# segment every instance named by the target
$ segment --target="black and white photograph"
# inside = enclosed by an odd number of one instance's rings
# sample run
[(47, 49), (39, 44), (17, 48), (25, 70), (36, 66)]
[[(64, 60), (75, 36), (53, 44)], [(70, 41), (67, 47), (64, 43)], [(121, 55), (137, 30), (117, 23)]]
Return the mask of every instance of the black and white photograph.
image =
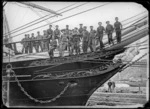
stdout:
[(65, 1), (24, 1), (20, 2), (14, 1), (3, 1), (2, 5), (3, 31), (1, 39), (2, 39), (2, 89), (2, 102), (1, 106), (5, 106), (9, 108), (16, 108), (20, 107), (27, 108), (57, 108), (61, 107), (66, 108), (123, 108), (143, 108), (149, 101), (149, 21), (148, 10), (142, 4), (135, 2), (109, 2), (71, 1), (73, 2)]

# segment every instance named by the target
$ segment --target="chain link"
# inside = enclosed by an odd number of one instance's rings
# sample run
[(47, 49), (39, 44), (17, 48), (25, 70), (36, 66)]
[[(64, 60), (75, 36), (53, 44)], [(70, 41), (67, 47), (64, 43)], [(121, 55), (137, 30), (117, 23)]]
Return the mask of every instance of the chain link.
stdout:
[(70, 83), (68, 83), (65, 87), (60, 93), (61, 94), (59, 94), (55, 97), (49, 100), (43, 101), (44, 100), (39, 100), (35, 98), (28, 94), (22, 86), (15, 74), (16, 73), (12, 70), (10, 71), (12, 71), (16, 81), (17, 81), (17, 83), (21, 90), (27, 97), (35, 102), (38, 102), (42, 104), (43, 103), (49, 103), (54, 101), (59, 98), (60, 98), (60, 96), (64, 94), (67, 89), (70, 85)]

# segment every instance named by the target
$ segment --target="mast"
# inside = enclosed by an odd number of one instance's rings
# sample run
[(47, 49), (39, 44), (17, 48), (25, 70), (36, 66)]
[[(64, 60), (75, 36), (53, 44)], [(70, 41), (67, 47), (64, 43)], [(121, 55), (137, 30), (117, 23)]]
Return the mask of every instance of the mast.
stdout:
[(41, 10), (46, 11), (53, 14), (58, 15), (62, 16), (61, 15), (61, 14), (56, 12), (56, 11), (43, 7), (42, 6), (31, 3), (23, 2), (17, 2), (28, 6), (32, 6), (30, 7), (36, 8)]
[[(3, 10), (3, 32), (4, 34), (9, 32), (10, 30), (7, 18), (5, 12), (4, 8)], [(3, 37), (4, 43), (11, 43), (12, 41), (11, 35), (9, 34), (7, 35), (6, 35)]]

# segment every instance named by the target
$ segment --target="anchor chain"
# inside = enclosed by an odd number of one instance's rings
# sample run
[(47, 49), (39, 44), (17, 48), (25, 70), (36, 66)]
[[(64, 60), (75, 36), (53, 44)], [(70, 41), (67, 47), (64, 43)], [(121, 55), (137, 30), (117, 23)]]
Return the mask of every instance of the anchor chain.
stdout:
[(11, 70), (13, 73), (13, 77), (14, 75), (16, 82), (17, 80), (17, 83), (21, 90), (27, 97), (35, 102), (38, 102), (42, 104), (43, 103), (50, 103), (54, 101), (59, 98), (60, 98), (61, 95), (63, 95), (70, 85), (70, 83), (68, 83), (60, 93), (61, 94), (59, 94), (55, 97), (49, 100), (43, 101), (44, 100), (39, 100), (35, 98), (28, 94), (22, 86), (15, 74), (16, 73), (12, 70)]

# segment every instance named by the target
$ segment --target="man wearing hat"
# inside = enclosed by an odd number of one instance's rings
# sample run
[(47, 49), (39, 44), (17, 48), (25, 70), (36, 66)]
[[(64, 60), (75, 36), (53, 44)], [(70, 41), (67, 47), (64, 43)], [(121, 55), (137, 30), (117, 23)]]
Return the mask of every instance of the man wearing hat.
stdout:
[(53, 38), (52, 36), (52, 40), (50, 44), (50, 50), (48, 52), (51, 60), (54, 56), (54, 51), (57, 47), (57, 42), (54, 36)]
[(109, 45), (111, 44), (115, 45), (114, 44), (112, 37), (112, 34), (114, 29), (112, 25), (111, 25), (109, 21), (107, 21), (106, 24), (107, 24), (106, 29), (106, 34), (108, 35), (108, 39)]
[(42, 35), (41, 37), (39, 30), (37, 33), (36, 40), (39, 40), (37, 41), (36, 42), (36, 51), (39, 52), (39, 48), (40, 48), (42, 52), (43, 50), (42, 45), (41, 41), (42, 43)]
[(93, 26), (90, 26), (90, 30), (88, 44), (89, 49), (90, 47), (90, 49), (92, 53), (95, 49), (95, 38), (96, 32), (93, 28)]
[(121, 36), (122, 24), (118, 21), (118, 17), (115, 17), (116, 22), (114, 24), (114, 28), (116, 32), (116, 35), (117, 43), (120, 43), (121, 41)]
[(70, 36), (68, 40), (69, 53), (69, 55), (73, 55), (74, 44), (73, 33), (74, 35), (73, 31), (75, 30), (70, 30)]
[(56, 25), (56, 29), (54, 31), (54, 38), (56, 39), (57, 43), (58, 44), (60, 37), (61, 33), (59, 29), (59, 27), (60, 26)]
[(65, 30), (62, 30), (63, 33), (60, 41), (59, 48), (59, 53), (61, 57), (64, 55), (65, 48), (67, 47), (68, 43), (67, 35)]
[[(34, 33), (32, 33), (31, 36), (30, 40), (31, 38), (31, 53), (33, 53), (33, 48), (36, 50), (36, 46), (35, 39), (37, 38), (34, 37)], [(37, 52), (38, 51), (36, 51), (36, 52)]]
[(30, 52), (28, 53), (32, 53), (32, 47), (31, 49), (32, 42), (31, 41), (30, 34), (27, 34), (27, 39), (25, 40), (29, 41), (27, 43), (28, 46), (27, 47), (28, 50), (26, 50)]
[(47, 42), (47, 47), (49, 51), (49, 46), (50, 40), (52, 40), (53, 33), (52, 26), (53, 25), (49, 25), (49, 29), (47, 31), (47, 39), (48, 37), (46, 44)]
[(79, 30), (80, 38), (81, 40), (83, 37), (83, 32), (82, 34), (83, 30), (83, 24), (80, 24)]
[(73, 39), (73, 46), (72, 50), (74, 51), (74, 49), (76, 54), (80, 54), (80, 41), (79, 32), (77, 27), (75, 27), (73, 31), (73, 37), (72, 35)]
[(47, 31), (48, 36), (50, 39), (51, 41), (53, 34), (52, 25), (49, 25), (49, 29)]
[(85, 26), (84, 26), (83, 30), (84, 28), (83, 32), (83, 36), (82, 45), (83, 53), (87, 53), (88, 43), (89, 37), (89, 33), (86, 29), (88, 28)]
[(27, 34), (25, 34), (25, 38), (23, 38), (21, 44), (23, 45), (22, 52), (22, 54), (25, 50), (25, 53), (28, 53), (28, 42), (24, 42), (27, 41), (27, 37), (28, 39)]
[(103, 34), (105, 30), (103, 26), (102, 27), (102, 22), (100, 22), (98, 23), (99, 27), (97, 29), (97, 34), (100, 45), (100, 49), (102, 49), (104, 46), (102, 39), (103, 41)]

